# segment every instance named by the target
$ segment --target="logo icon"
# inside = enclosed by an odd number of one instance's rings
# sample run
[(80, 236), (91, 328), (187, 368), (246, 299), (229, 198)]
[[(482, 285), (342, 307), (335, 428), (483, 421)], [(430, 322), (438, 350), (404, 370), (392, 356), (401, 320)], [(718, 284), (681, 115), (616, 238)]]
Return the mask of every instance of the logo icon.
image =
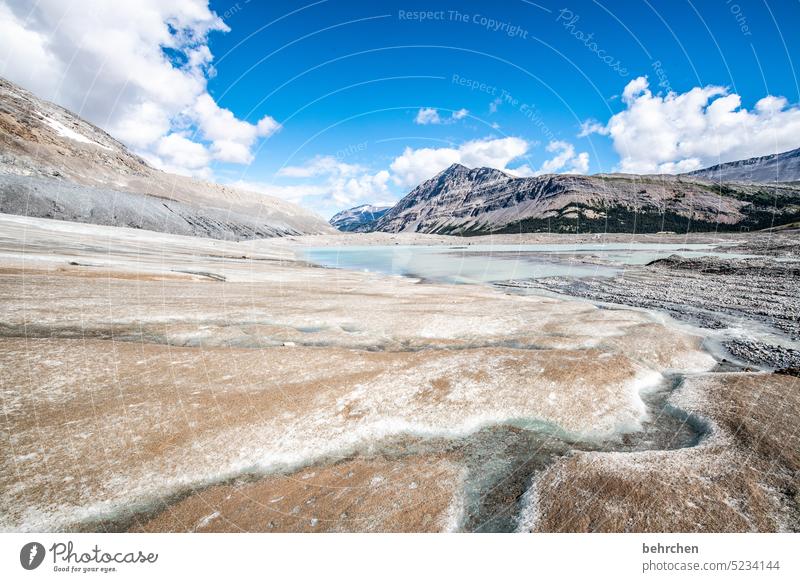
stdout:
[(29, 542), (23, 546), (20, 552), (20, 562), (23, 568), (27, 570), (33, 570), (40, 566), (44, 559), (45, 555), (45, 549), (43, 545), (37, 542)]

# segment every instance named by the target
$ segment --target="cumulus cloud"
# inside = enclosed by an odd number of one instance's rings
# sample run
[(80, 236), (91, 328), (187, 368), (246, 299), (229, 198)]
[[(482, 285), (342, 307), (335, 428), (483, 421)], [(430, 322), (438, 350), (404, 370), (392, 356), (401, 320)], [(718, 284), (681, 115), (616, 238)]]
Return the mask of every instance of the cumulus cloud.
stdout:
[(593, 132), (608, 133), (620, 158), (619, 171), (635, 173), (676, 173), (689, 171), (724, 162), (771, 154), (796, 148), (800, 143), (800, 108), (796, 105), (790, 105), (784, 97), (766, 96), (757, 102), (752, 110), (743, 108), (740, 96), (721, 86), (696, 87), (684, 93), (671, 92), (663, 96), (652, 94), (646, 77), (640, 77), (629, 82), (621, 96), (626, 109), (612, 117), (604, 127), (586, 126), (587, 134)]
[(257, 183), (252, 184), (254, 189), (295, 202), (303, 200), (307, 203), (330, 203), (340, 206), (354, 205), (359, 202), (390, 198), (392, 197), (388, 187), (390, 176), (389, 171), (383, 170), (373, 174), (361, 165), (345, 163), (333, 156), (316, 156), (304, 164), (284, 167), (276, 173), (277, 177), (299, 179), (315, 179), (317, 182), (291, 185), (280, 185)]
[(454, 163), (460, 163), (470, 167), (486, 166), (504, 170), (511, 161), (523, 155), (528, 151), (529, 145), (525, 140), (514, 137), (468, 141), (458, 147), (438, 148), (426, 148), (414, 149), (407, 147), (401, 156), (397, 157), (390, 165), (396, 185), (414, 186), (438, 173)]
[(353, 205), (365, 201), (382, 200), (390, 196), (388, 185), (390, 176), (388, 171), (382, 170), (374, 174), (365, 173), (358, 177), (334, 179), (331, 183), (329, 194), (336, 203), (343, 205)]
[(448, 117), (442, 118), (436, 108), (420, 108), (416, 116), (414, 122), (420, 125), (432, 125), (452, 123), (465, 118), (469, 113), (468, 109), (463, 108), (452, 112), (452, 114)]
[(247, 180), (237, 180), (229, 184), (230, 186), (244, 190), (261, 193), (288, 201), (297, 204), (299, 204), (306, 200), (324, 196), (327, 191), (327, 187), (320, 185), (309, 184), (293, 185), (282, 185), (266, 182)]
[(576, 154), (574, 146), (568, 142), (562, 141), (551, 141), (546, 148), (548, 152), (553, 152), (557, 154), (554, 157), (545, 161), (537, 173), (542, 174), (560, 172), (570, 174), (585, 174), (588, 170), (589, 160), (588, 153), (584, 152)]
[(280, 176), (299, 178), (307, 178), (315, 176), (331, 175), (346, 176), (350, 176), (362, 171), (362, 167), (358, 165), (345, 163), (333, 156), (317, 156), (303, 165), (282, 167), (276, 174)]
[[(138, 0), (134, 2), (109, 2), (105, 0), (38, 0), (34, 4), (21, 0), (5, 0), (0, 6), (0, 74), (44, 97), (62, 105), (102, 127), (154, 163), (168, 169), (194, 174), (209, 175), (208, 165), (214, 160), (242, 164), (252, 162), (252, 149), (259, 138), (267, 137), (279, 129), (279, 124), (269, 115), (254, 123), (239, 119), (229, 110), (218, 106), (207, 90), (207, 79), (213, 74), (212, 55), (207, 42), (208, 35), (214, 31), (227, 32), (229, 27), (208, 8), (208, 0)], [(92, 34), (86, 34), (87, 23), (91, 24)]]
[(159, 158), (164, 169), (178, 173), (190, 175), (204, 174), (211, 157), (207, 149), (202, 145), (178, 133), (172, 133), (159, 139), (154, 152)]
[(237, 119), (230, 110), (219, 107), (214, 100), (207, 92), (197, 97), (193, 107), (193, 117), (202, 136), (211, 142), (211, 150), (215, 159), (222, 161), (241, 164), (248, 164), (253, 160), (251, 149), (258, 137), (267, 137), (277, 131), (280, 126), (273, 118), (266, 116), (260, 120), (256, 125)]
[(577, 137), (585, 137), (595, 133), (603, 135), (608, 135), (608, 131), (605, 125), (596, 120), (592, 119), (589, 119), (581, 123), (581, 129)]
[(395, 175), (394, 180), (396, 184), (410, 186), (415, 185), (431, 177), (454, 163), (460, 161), (460, 153), (458, 149), (452, 148), (426, 148), (414, 149), (407, 146), (402, 155), (396, 158), (390, 166)]
[(537, 170), (532, 169), (529, 165), (523, 165), (508, 171), (512, 174), (523, 177), (554, 173), (573, 174), (587, 174), (589, 167), (589, 156), (587, 152), (576, 153), (574, 146), (568, 142), (556, 140), (550, 142), (546, 148), (547, 151), (555, 154), (552, 158), (545, 160)]
[(433, 108), (420, 108), (415, 119), (415, 123), (420, 125), (435, 124), (441, 124), (441, 119), (437, 110)]

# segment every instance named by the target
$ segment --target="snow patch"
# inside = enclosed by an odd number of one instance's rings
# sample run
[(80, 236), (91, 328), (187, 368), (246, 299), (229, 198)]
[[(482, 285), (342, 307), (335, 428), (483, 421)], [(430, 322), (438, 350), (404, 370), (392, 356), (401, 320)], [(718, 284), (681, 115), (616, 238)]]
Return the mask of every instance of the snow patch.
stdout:
[(78, 142), (93, 145), (108, 150), (112, 149), (90, 139), (79, 133), (67, 127), (55, 119), (46, 116), (42, 117), (42, 121), (58, 133), (58, 135)]

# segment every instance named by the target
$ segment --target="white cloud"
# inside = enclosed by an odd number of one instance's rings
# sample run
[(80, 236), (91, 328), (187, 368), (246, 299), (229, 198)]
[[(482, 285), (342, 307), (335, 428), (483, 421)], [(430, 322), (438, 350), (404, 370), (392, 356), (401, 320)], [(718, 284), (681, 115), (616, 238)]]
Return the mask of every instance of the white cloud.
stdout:
[(629, 102), (638, 94), (648, 89), (649, 83), (646, 76), (641, 76), (630, 81), (623, 90), (622, 98), (625, 103)]
[(415, 123), (420, 125), (435, 124), (441, 124), (441, 119), (437, 110), (433, 108), (420, 108), (415, 119)]
[(390, 166), (394, 176), (395, 183), (399, 185), (413, 186), (431, 177), (437, 173), (460, 160), (460, 151), (453, 148), (427, 148), (413, 149), (407, 146), (402, 155), (396, 158)]
[(586, 174), (589, 169), (589, 154), (586, 152), (580, 152), (571, 162), (571, 167), (564, 173), (571, 174)]
[(529, 177), (539, 175), (536, 171), (531, 168), (528, 164), (524, 164), (515, 168), (507, 169), (506, 172), (513, 176), (518, 177)]
[(646, 77), (640, 77), (627, 84), (622, 96), (626, 109), (611, 117), (604, 130), (609, 135), (620, 158), (619, 171), (635, 173), (673, 173), (689, 171), (723, 162), (770, 154), (795, 148), (800, 144), (800, 108), (796, 105), (790, 106), (784, 97), (767, 96), (758, 101), (752, 110), (742, 109), (740, 96), (729, 92), (727, 88), (716, 86), (696, 87), (682, 94), (671, 92), (664, 96), (652, 95)]
[(515, 137), (498, 139), (473, 140), (465, 143), (456, 148), (424, 148), (418, 149), (406, 148), (401, 156), (397, 157), (390, 166), (395, 184), (406, 186), (415, 186), (421, 182), (430, 178), (454, 163), (461, 163), (470, 167), (479, 167), (486, 166), (506, 170), (509, 162), (525, 154), (530, 146), (527, 141)]
[(453, 112), (449, 118), (442, 118), (436, 108), (420, 108), (414, 120), (415, 123), (420, 125), (439, 124), (444, 124), (453, 123), (466, 117), (469, 113), (468, 109), (462, 108)]
[[(208, 33), (229, 30), (223, 21), (208, 8), (208, 0), (138, 0), (134, 2), (109, 2), (105, 0), (5, 0), (0, 6), (0, 74), (41, 96), (59, 103), (107, 130), (150, 160), (172, 170), (207, 175), (211, 160), (235, 163), (250, 163), (256, 141), (275, 132), (280, 125), (268, 115), (254, 124), (237, 118), (231, 111), (219, 107), (207, 91), (207, 79), (213, 75), (212, 55), (207, 42)], [(192, 141), (202, 147), (189, 147), (184, 141)], [(178, 134), (177, 138), (164, 141), (172, 133)]]
[(373, 202), (378, 199), (392, 198), (392, 194), (387, 187), (390, 177), (389, 171), (383, 170), (373, 174), (360, 165), (346, 163), (332, 156), (318, 156), (301, 165), (284, 167), (276, 173), (277, 177), (296, 179), (316, 179), (316, 182), (290, 185), (281, 185), (253, 183), (257, 190), (295, 202), (303, 201), (308, 205), (334, 204), (338, 207), (355, 205), (364, 201)]
[(530, 143), (520, 138), (513, 137), (506, 138), (470, 141), (461, 145), (459, 149), (461, 156), (461, 163), (470, 167), (481, 167), (485, 166), (498, 169), (505, 169), (509, 162), (525, 154), (530, 147)]
[(57, 72), (49, 56), (46, 46), (47, 40), (45, 36), (36, 31), (27, 29), (23, 25), (21, 21), (6, 4), (0, 2), (0, 63), (4, 63), (2, 75), (12, 79), (12, 73), (17, 73), (18, 77), (23, 75), (32, 81), (56, 79)]
[(317, 156), (305, 164), (300, 166), (288, 166), (280, 169), (277, 173), (278, 176), (301, 178), (326, 175), (349, 176), (353, 175), (364, 170), (361, 166), (353, 164), (348, 164), (339, 160), (333, 156)]
[(278, 131), (282, 126), (273, 118), (269, 116), (265, 116), (260, 120), (259, 120), (256, 126), (257, 134), (260, 137), (267, 137)]
[(587, 174), (589, 167), (589, 156), (587, 152), (576, 153), (573, 145), (564, 141), (551, 141), (545, 149), (549, 152), (557, 154), (549, 159), (544, 161), (538, 169), (534, 170), (527, 164), (508, 170), (512, 175), (523, 177), (534, 176), (553, 173), (572, 174)]
[(159, 157), (162, 165), (171, 167), (186, 168), (191, 173), (201, 170), (210, 162), (210, 155), (206, 148), (201, 144), (193, 141), (177, 133), (172, 133), (161, 138), (156, 147), (156, 153)]
[(365, 173), (357, 177), (349, 178), (332, 178), (322, 183), (306, 184), (278, 184), (266, 182), (239, 180), (230, 184), (233, 187), (262, 193), (311, 208), (316, 212), (323, 215), (331, 215), (343, 209), (366, 203), (370, 203), (382, 206), (390, 206), (396, 202), (396, 196), (386, 188), (390, 177), (388, 171), (381, 171), (374, 174)]
[(577, 137), (585, 137), (592, 134), (596, 133), (602, 135), (608, 135), (608, 131), (605, 125), (596, 120), (592, 119), (589, 119), (581, 123), (581, 129)]
[(535, 174), (557, 173), (556, 172), (571, 174), (585, 174), (588, 170), (589, 160), (588, 153), (584, 152), (576, 154), (574, 146), (568, 142), (562, 141), (551, 141), (546, 148), (548, 152), (555, 152), (556, 154), (553, 158), (546, 160)]
[(365, 173), (358, 177), (334, 179), (330, 184), (330, 196), (336, 203), (347, 206), (352, 206), (365, 201), (373, 202), (380, 199), (385, 199), (389, 194), (388, 183), (390, 176), (388, 171), (383, 170), (373, 174)]
[(211, 149), (215, 159), (222, 161), (241, 164), (246, 164), (252, 161), (251, 148), (258, 137), (267, 137), (279, 129), (280, 125), (272, 118), (266, 115), (256, 125), (237, 119), (230, 110), (219, 107), (207, 92), (197, 97), (194, 105), (193, 118), (196, 122), (199, 130), (204, 138), (212, 142)]
[(265, 182), (242, 180), (238, 180), (229, 184), (233, 187), (265, 194), (297, 204), (301, 203), (305, 199), (323, 196), (327, 191), (326, 187), (319, 185), (281, 185)]

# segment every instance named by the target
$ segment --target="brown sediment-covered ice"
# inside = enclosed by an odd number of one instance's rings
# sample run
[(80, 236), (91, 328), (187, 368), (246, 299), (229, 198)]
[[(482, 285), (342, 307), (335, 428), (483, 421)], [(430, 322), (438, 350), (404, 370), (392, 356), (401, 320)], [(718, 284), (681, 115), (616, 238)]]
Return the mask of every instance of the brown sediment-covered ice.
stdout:
[(134, 519), (128, 531), (161, 532), (345, 532), (349, 531), (376, 532), (434, 532), (452, 529), (456, 526), (460, 510), (458, 492), (462, 486), (462, 471), (457, 463), (441, 457), (425, 455), (388, 459), (383, 458), (349, 459), (333, 464), (302, 470), (292, 474), (268, 476), (255, 480), (213, 486), (194, 493), (148, 518)]
[(601, 443), (635, 431), (653, 420), (642, 395), (665, 385), (664, 373), (708, 371), (716, 362), (701, 349), (701, 338), (638, 311), (599, 309), (585, 302), (506, 294), (488, 287), (420, 284), (408, 279), (318, 268), (298, 262), (281, 246), (266, 241), (234, 243), (4, 216), (0, 248), (0, 365), (2, 369), (2, 470), (0, 474), (0, 528), (5, 530), (138, 529), (153, 531), (428, 531), (463, 527), (465, 505), (474, 502), (475, 458), (491, 466), (491, 449), (453, 446), (495, 427), (536, 427), (540, 434), (567, 442)]
[(521, 515), (520, 529), (525, 531), (678, 532), (798, 531), (800, 524), (800, 437), (797, 421), (800, 416), (800, 379), (787, 375), (747, 373), (702, 374), (688, 379), (669, 399), (703, 426), (704, 436), (698, 446), (669, 451), (650, 451), (633, 453), (579, 452), (557, 460), (534, 480)]

